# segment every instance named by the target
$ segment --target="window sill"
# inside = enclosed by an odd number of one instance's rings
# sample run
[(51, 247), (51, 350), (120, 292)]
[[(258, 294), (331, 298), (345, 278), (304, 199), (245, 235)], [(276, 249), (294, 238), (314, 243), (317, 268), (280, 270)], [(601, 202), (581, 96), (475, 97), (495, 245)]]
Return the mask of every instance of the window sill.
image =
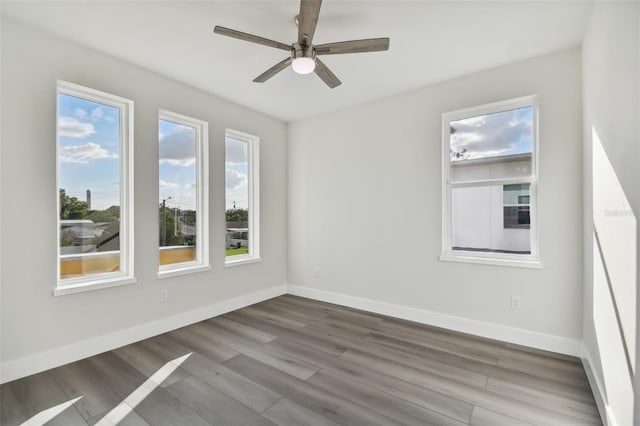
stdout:
[(460, 254), (444, 253), (438, 258), (442, 261), (465, 263), (483, 264), (487, 265), (502, 266), (515, 267), (533, 269), (542, 269), (543, 265), (541, 261), (535, 258), (525, 259), (513, 259), (498, 257), (485, 257), (476, 255), (469, 253)]
[(163, 279), (178, 276), (207, 271), (209, 271), (212, 269), (210, 265), (184, 266), (179, 267), (169, 268), (158, 272), (157, 277), (159, 279)]
[(69, 285), (58, 285), (53, 291), (53, 296), (60, 296), (108, 288), (131, 284), (135, 284), (138, 280), (134, 277), (119, 277), (114, 279), (106, 280), (107, 279), (91, 281)]
[(231, 259), (226, 259), (225, 262), (225, 268), (230, 267), (240, 266), (242, 265), (261, 262), (262, 261), (261, 257), (242, 257), (242, 258), (230, 260)]

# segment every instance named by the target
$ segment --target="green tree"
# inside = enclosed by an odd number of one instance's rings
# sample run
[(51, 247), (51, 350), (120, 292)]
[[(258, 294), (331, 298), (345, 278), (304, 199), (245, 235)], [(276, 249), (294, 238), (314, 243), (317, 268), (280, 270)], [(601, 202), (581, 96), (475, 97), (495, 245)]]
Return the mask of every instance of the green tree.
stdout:
[(89, 211), (85, 218), (86, 219), (91, 220), (95, 223), (108, 222), (118, 222), (120, 217), (120, 211), (119, 206), (112, 206), (104, 210), (93, 210)]
[(60, 220), (76, 220), (85, 218), (88, 212), (88, 207), (86, 202), (78, 200), (78, 197), (71, 197), (67, 195), (64, 188), (59, 188), (60, 208)]
[(80, 245), (80, 240), (76, 234), (70, 229), (64, 229), (60, 234), (60, 247), (64, 247), (75, 246)]
[(159, 238), (160, 246), (165, 246), (184, 245), (185, 240), (179, 226), (177, 226), (175, 214), (173, 209), (168, 207), (163, 207), (161, 203), (159, 206)]
[(246, 209), (242, 209), (232, 208), (234, 209), (230, 209), (226, 210), (226, 220), (227, 222), (231, 222), (248, 221), (248, 210)]

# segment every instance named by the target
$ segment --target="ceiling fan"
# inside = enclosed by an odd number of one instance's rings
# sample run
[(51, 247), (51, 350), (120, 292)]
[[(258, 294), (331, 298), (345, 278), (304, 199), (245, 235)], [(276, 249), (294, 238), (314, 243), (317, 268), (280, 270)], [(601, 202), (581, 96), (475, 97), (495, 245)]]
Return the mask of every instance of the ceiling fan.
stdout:
[(275, 65), (257, 77), (252, 81), (261, 83), (266, 81), (290, 65), (295, 72), (301, 74), (308, 74), (314, 71), (330, 89), (338, 86), (342, 83), (335, 75), (317, 56), (324, 55), (386, 51), (389, 47), (389, 38), (381, 38), (365, 39), (328, 43), (316, 45), (312, 44), (320, 10), (321, 0), (301, 0), (299, 15), (295, 18), (298, 26), (298, 40), (290, 45), (220, 26), (215, 26), (214, 33), (288, 51), (290, 56)]

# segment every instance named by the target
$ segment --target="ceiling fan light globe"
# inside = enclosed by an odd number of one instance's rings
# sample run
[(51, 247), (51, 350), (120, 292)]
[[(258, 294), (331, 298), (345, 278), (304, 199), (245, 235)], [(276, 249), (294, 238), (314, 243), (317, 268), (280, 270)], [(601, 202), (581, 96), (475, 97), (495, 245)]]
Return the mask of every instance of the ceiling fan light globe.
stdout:
[(312, 73), (315, 69), (316, 64), (315, 63), (315, 59), (310, 57), (300, 57), (293, 59), (292, 65), (292, 69), (297, 73), (303, 75)]

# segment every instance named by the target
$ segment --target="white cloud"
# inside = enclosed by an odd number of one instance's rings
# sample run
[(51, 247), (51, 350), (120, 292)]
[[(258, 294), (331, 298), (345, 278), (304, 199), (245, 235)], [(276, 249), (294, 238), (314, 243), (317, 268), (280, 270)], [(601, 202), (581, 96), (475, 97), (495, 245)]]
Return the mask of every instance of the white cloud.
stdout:
[(75, 116), (83, 119), (87, 117), (88, 115), (87, 111), (81, 108), (75, 108), (74, 113)]
[(91, 115), (91, 119), (92, 121), (96, 121), (104, 118), (105, 117), (105, 113), (103, 108), (101, 107), (97, 107), (92, 111)]
[(231, 169), (226, 169), (226, 190), (235, 190), (242, 187), (247, 185), (247, 176), (235, 170)]
[(63, 136), (75, 138), (83, 138), (91, 135), (95, 133), (95, 127), (90, 123), (84, 123), (79, 121), (75, 118), (66, 116), (62, 116), (59, 120), (59, 134)]
[(159, 156), (161, 164), (168, 164), (178, 166), (190, 166), (195, 164), (195, 129), (184, 126), (177, 126), (169, 133), (165, 135), (160, 134), (159, 143)]
[(99, 106), (92, 110), (90, 114), (84, 109), (78, 107), (74, 109), (74, 116), (83, 120), (89, 120), (95, 122), (103, 120), (110, 122), (115, 122), (114, 117), (107, 112), (103, 107)]
[(456, 153), (465, 150), (465, 158), (469, 159), (505, 155), (507, 151), (513, 149), (517, 143), (526, 140), (531, 140), (532, 126), (529, 107), (461, 120), (450, 123), (456, 132), (451, 135), (451, 150)]
[(247, 163), (248, 159), (247, 151), (248, 143), (236, 140), (231, 138), (227, 138), (225, 142), (225, 160), (227, 163), (238, 164)]
[(114, 159), (118, 158), (118, 155), (103, 148), (98, 144), (90, 142), (85, 144), (60, 147), (59, 154), (61, 162), (69, 163), (86, 164), (94, 160), (105, 159)]
[(180, 186), (177, 183), (165, 181), (161, 179), (160, 181), (159, 179), (159, 184), (160, 188), (176, 188)]

